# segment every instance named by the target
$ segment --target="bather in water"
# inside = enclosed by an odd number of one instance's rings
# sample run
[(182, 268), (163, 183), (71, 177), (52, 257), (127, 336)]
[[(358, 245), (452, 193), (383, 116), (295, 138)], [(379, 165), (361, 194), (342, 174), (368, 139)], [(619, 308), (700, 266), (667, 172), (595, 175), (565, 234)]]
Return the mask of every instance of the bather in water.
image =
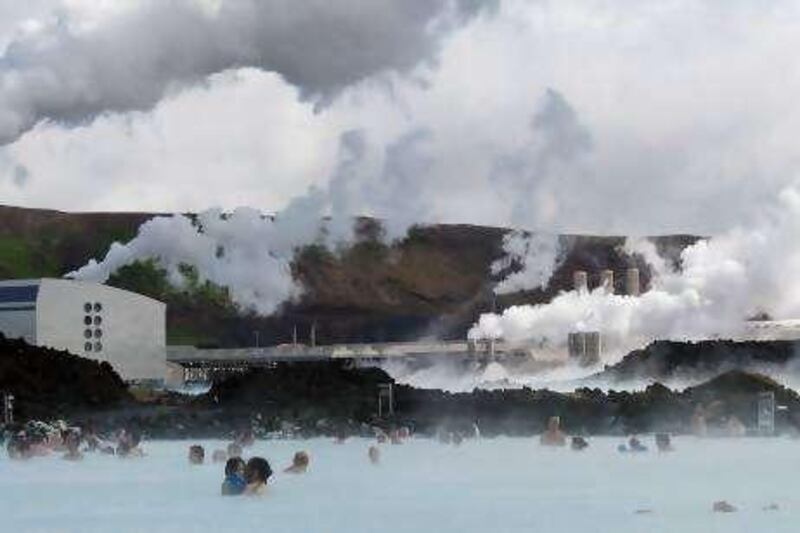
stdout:
[(267, 488), (267, 481), (272, 474), (272, 470), (267, 460), (261, 457), (253, 457), (247, 463), (245, 469), (245, 478), (247, 485), (244, 493), (250, 495), (260, 495), (265, 493)]
[(370, 462), (374, 465), (378, 465), (380, 462), (380, 449), (376, 446), (370, 446), (368, 450), (368, 455)]
[(294, 456), (292, 464), (284, 470), (285, 473), (300, 474), (305, 473), (307, 470), (310, 462), (310, 458), (307, 452), (303, 451), (297, 451)]
[(233, 442), (227, 445), (227, 456), (230, 458), (242, 457), (242, 448), (237, 442)]
[(221, 493), (223, 496), (240, 495), (244, 493), (247, 486), (245, 478), (245, 462), (239, 457), (232, 457), (226, 462), (225, 469), (225, 478), (221, 487)]
[(576, 436), (571, 438), (571, 449), (577, 451), (581, 451), (588, 447), (589, 445), (585, 438), (578, 436)]
[(552, 416), (548, 421), (547, 430), (540, 436), (540, 444), (547, 446), (566, 446), (566, 437), (560, 428), (560, 418), (557, 416)]
[(632, 452), (644, 452), (648, 451), (648, 448), (642, 444), (640, 440), (635, 436), (631, 436), (628, 442), (628, 450)]
[(205, 454), (204, 448), (200, 445), (193, 445), (189, 447), (188, 459), (190, 464), (195, 465), (199, 465), (203, 464), (204, 460)]
[(63, 459), (73, 461), (79, 461), (83, 459), (83, 455), (79, 450), (81, 439), (80, 434), (76, 431), (70, 431), (65, 435), (64, 440), (67, 452), (63, 455)]

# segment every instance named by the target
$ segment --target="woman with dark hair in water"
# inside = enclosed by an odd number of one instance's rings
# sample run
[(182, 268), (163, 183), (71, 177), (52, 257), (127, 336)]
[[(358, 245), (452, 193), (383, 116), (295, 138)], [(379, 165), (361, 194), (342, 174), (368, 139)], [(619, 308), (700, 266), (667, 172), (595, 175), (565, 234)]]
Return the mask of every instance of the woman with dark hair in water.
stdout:
[(245, 462), (239, 457), (232, 457), (226, 462), (225, 469), (225, 477), (221, 489), (222, 496), (235, 495), (239, 495), (243, 494), (247, 486), (245, 479)]
[(245, 479), (247, 483), (245, 494), (252, 495), (259, 495), (265, 493), (267, 486), (267, 481), (272, 474), (272, 470), (267, 460), (261, 457), (253, 457), (247, 463), (245, 469)]

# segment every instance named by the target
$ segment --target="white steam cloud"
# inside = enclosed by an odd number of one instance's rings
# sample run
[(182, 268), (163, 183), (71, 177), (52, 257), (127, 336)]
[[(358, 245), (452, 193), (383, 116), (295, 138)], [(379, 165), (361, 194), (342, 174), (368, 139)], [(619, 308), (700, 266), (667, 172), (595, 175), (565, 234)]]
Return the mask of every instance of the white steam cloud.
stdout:
[(796, 238), (800, 231), (800, 189), (792, 186), (781, 193), (779, 207), (764, 213), (755, 227), (737, 229), (709, 240), (703, 240), (683, 250), (680, 271), (671, 270), (665, 262), (658, 259), (652, 244), (645, 241), (629, 241), (629, 251), (642, 254), (651, 264), (655, 273), (650, 290), (639, 297), (610, 294), (602, 289), (581, 293), (573, 291), (562, 293), (548, 304), (510, 307), (501, 314), (484, 314), (470, 332), (470, 338), (502, 338), (513, 343), (545, 342), (555, 346), (565, 346), (569, 331), (600, 331), (610, 351), (606, 355), (609, 361), (654, 339), (691, 339), (715, 337), (731, 338), (743, 332), (745, 321), (757, 313), (767, 313), (776, 320), (800, 317), (800, 287), (791, 277), (800, 267), (800, 247)]
[(150, 109), (169, 91), (201, 82), (211, 74), (234, 68), (254, 67), (277, 72), (306, 96), (321, 104), (343, 88), (376, 74), (393, 71), (405, 73), (421, 62), (435, 58), (441, 36), (495, 2), (476, 0), (314, 0), (298, 2), (279, 0), (176, 0), (172, 1), (150, 0), (119, 5), (113, 10), (90, 9), (88, 18), (81, 18), (81, 11), (65, 9), (48, 21), (23, 25), (0, 57), (0, 145), (10, 143), (42, 120), (72, 123), (89, 120), (103, 113)]
[(491, 267), (492, 273), (497, 274), (517, 263), (522, 267), (518, 270), (510, 273), (494, 287), (494, 291), (498, 294), (506, 294), (520, 291), (546, 287), (554, 271), (564, 259), (564, 252), (558, 235), (517, 231), (512, 231), (504, 236), (503, 248), (506, 253), (505, 257), (494, 262)]
[[(141, 226), (137, 236), (127, 244), (113, 243), (102, 262), (91, 261), (86, 266), (68, 275), (77, 279), (104, 283), (117, 269), (141, 259), (154, 259), (167, 270), (170, 282), (179, 288), (184, 282), (181, 265), (192, 265), (200, 278), (228, 287), (232, 299), (243, 308), (270, 315), (281, 303), (300, 295), (300, 287), (294, 283), (291, 272), (291, 263), (295, 242), (285, 238), (285, 229), (279, 220), (274, 221), (253, 209), (241, 208), (227, 215), (215, 209), (199, 214), (196, 223), (186, 216), (155, 217)], [(306, 235), (307, 243), (313, 239), (313, 235)]]
[(415, 131), (403, 136), (386, 148), (383, 158), (374, 161), (366, 157), (366, 139), (361, 131), (348, 131), (341, 136), (339, 162), (326, 188), (311, 188), (307, 193), (292, 200), (289, 205), (274, 216), (267, 216), (254, 208), (240, 207), (227, 214), (220, 209), (210, 209), (199, 214), (196, 220), (184, 215), (152, 218), (141, 226), (136, 237), (128, 243), (113, 243), (102, 261), (93, 260), (67, 277), (103, 283), (120, 268), (140, 260), (152, 259), (168, 271), (170, 283), (180, 288), (184, 282), (181, 266), (187, 265), (195, 267), (201, 281), (208, 280), (229, 289), (232, 300), (242, 308), (266, 315), (274, 313), (281, 304), (300, 296), (302, 288), (292, 275), (291, 265), (298, 248), (314, 243), (332, 248), (349, 245), (353, 240), (353, 213), (384, 218), (382, 238), (392, 241), (405, 235), (409, 227), (428, 216), (417, 178), (428, 163), (429, 156), (421, 145), (427, 136), (424, 132)]

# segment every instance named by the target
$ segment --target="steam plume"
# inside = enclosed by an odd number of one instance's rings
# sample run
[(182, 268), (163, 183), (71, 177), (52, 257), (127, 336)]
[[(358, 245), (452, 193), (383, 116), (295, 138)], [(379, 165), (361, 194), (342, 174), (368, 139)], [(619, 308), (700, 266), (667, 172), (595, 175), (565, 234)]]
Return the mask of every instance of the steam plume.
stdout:
[(629, 251), (639, 253), (649, 260), (655, 271), (651, 290), (638, 297), (610, 294), (601, 289), (588, 293), (564, 292), (548, 304), (510, 307), (501, 314), (484, 314), (470, 332), (470, 338), (503, 338), (513, 342), (546, 342), (563, 346), (570, 330), (600, 330), (613, 351), (607, 355), (612, 358), (654, 339), (690, 339), (716, 337), (730, 338), (742, 333), (746, 320), (755, 314), (765, 312), (777, 319), (797, 317), (800, 312), (800, 288), (788, 275), (800, 268), (800, 249), (796, 237), (800, 231), (800, 191), (795, 186), (781, 192), (779, 207), (763, 214), (759, 224), (749, 229), (740, 228), (708, 240), (702, 240), (684, 250), (681, 257), (682, 268), (677, 271), (658, 258), (651, 242), (633, 240), (629, 242)]

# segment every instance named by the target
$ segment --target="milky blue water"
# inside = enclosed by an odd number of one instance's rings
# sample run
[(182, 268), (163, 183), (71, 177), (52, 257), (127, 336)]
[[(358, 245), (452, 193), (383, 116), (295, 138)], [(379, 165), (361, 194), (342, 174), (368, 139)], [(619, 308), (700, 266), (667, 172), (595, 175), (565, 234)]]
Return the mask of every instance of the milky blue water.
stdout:
[[(367, 462), (368, 441), (355, 439), (338, 446), (327, 440), (258, 442), (245, 453), (267, 456), (276, 471), (289, 463), (294, 451), (305, 448), (311, 455), (311, 469), (302, 477), (276, 473), (265, 497), (219, 497), (222, 464), (188, 465), (186, 458), (189, 442), (145, 442), (146, 458), (125, 460), (106, 456), (90, 456), (78, 464), (54, 456), (19, 463), (0, 458), (0, 531), (151, 532), (174, 531), (365, 532), (631, 532), (800, 531), (800, 441), (777, 439), (703, 440), (688, 438), (675, 440), (677, 451), (667, 454), (620, 455), (616, 452), (617, 438), (591, 439), (591, 447), (583, 452), (543, 448), (533, 439), (498, 439), (466, 442), (458, 448), (418, 439), (399, 446), (382, 445), (382, 463), (376, 467)], [(711, 513), (712, 502), (725, 499), (740, 509), (732, 514)], [(201, 442), (208, 452), (225, 446), (220, 442)], [(778, 503), (778, 511), (763, 511), (764, 505)], [(635, 514), (638, 509), (652, 510), (651, 514)]]

